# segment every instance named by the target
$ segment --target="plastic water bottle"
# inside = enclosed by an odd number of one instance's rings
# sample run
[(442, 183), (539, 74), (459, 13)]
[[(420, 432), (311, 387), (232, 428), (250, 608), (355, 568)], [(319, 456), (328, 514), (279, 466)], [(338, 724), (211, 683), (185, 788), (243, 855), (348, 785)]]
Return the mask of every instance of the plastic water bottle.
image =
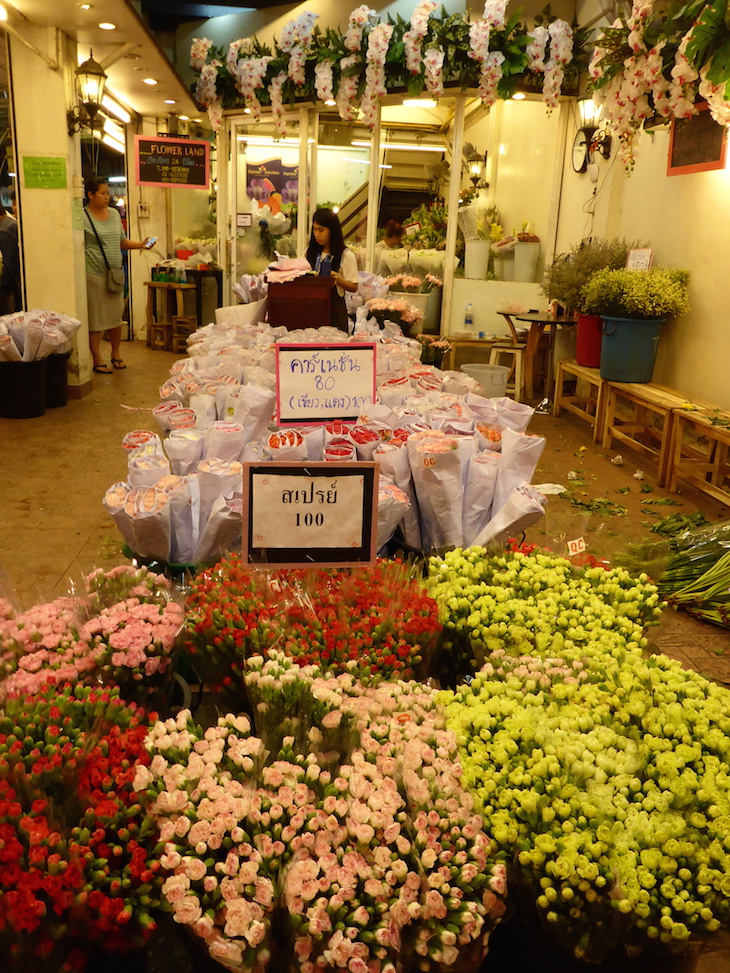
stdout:
[(465, 311), (464, 322), (465, 330), (471, 334), (473, 327), (473, 307), (472, 303), (467, 304)]

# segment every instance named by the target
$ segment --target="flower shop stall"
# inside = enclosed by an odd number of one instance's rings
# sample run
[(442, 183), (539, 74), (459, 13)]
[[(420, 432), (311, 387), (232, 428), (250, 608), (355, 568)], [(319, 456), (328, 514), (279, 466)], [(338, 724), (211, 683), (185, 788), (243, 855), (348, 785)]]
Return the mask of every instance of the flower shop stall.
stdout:
[[(461, 373), (444, 372), (425, 361), (442, 350), (439, 340), (407, 338), (390, 322), (381, 332), (364, 307), (358, 310), (359, 329), (349, 343), (376, 342), (377, 401), (361, 405), (355, 424), (335, 420), (299, 425), (277, 426), (274, 415), (276, 402), (275, 347), (291, 338), (286, 330), (267, 326), (213, 325), (194, 333), (189, 342), (190, 356), (173, 364), (169, 381), (159, 390), (163, 401), (154, 411), (163, 437), (140, 430), (126, 436), (127, 477), (110, 487), (103, 499), (130, 551), (139, 556), (182, 565), (209, 563), (241, 542), (242, 462), (377, 460), (380, 470), (377, 549), (382, 551), (398, 527), (398, 542), (418, 552), (505, 536), (540, 518), (547, 500), (529, 484), (546, 440), (526, 433), (533, 409), (505, 398), (486, 399), (479, 384)], [(333, 341), (346, 348), (339, 330), (296, 331), (298, 343)]]

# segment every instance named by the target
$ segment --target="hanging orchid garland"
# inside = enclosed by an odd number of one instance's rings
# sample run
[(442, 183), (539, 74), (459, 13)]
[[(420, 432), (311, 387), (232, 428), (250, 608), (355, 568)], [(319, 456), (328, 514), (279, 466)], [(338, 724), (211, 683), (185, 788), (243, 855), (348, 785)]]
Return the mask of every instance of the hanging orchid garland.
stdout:
[[(506, 18), (506, 0), (487, 0), (482, 18), (474, 22), (464, 13), (436, 16), (437, 0), (420, 0), (409, 21), (397, 16), (381, 23), (375, 11), (363, 4), (350, 14), (345, 34), (329, 28), (323, 34), (315, 24), (316, 14), (307, 12), (286, 24), (279, 40), (271, 49), (254, 38), (232, 42), (226, 54), (206, 39), (194, 39), (191, 51), (191, 66), (199, 75), (195, 96), (201, 106), (208, 109), (216, 129), (220, 125), (223, 109), (244, 106), (257, 118), (261, 105), (269, 103), (278, 132), (285, 133), (284, 102), (294, 103), (296, 99), (335, 101), (341, 118), (351, 120), (360, 108), (367, 124), (374, 125), (377, 102), (390, 91), (407, 91), (415, 96), (426, 90), (437, 99), (443, 96), (447, 85), (478, 89), (485, 105), (490, 105), (499, 97), (511, 97), (520, 78), (543, 74), (546, 101), (553, 105), (562, 89), (563, 71), (571, 63), (570, 28), (564, 21), (552, 21), (541, 59), (532, 59), (529, 65), (525, 50), (531, 37), (517, 15)], [(543, 60), (549, 42), (549, 60)], [(573, 63), (573, 81), (579, 67)]]
[(589, 69), (596, 98), (604, 104), (604, 116), (613, 134), (618, 137), (621, 157), (628, 169), (633, 165), (635, 136), (645, 122), (656, 113), (663, 118), (688, 118), (698, 111), (697, 96), (706, 99), (713, 118), (721, 125), (730, 125), (730, 65), (726, 53), (730, 48), (730, 26), (724, 19), (725, 5), (717, 1), (707, 4), (699, 0), (667, 9), (666, 4), (647, 0), (636, 0), (626, 21), (618, 20), (599, 34)]

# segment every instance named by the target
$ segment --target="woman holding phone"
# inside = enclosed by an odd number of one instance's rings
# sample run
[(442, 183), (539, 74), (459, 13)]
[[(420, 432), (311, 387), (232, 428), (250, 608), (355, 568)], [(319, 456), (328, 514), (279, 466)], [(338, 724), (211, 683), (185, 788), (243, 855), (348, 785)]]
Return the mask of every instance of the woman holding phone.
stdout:
[(112, 368), (101, 360), (100, 342), (102, 332), (108, 332), (111, 344), (111, 362), (114, 369), (125, 369), (126, 365), (121, 356), (122, 317), (124, 306), (123, 288), (116, 292), (109, 290), (108, 282), (109, 270), (122, 270), (122, 250), (144, 249), (148, 241), (136, 242), (126, 238), (118, 210), (109, 206), (110, 194), (106, 180), (98, 177), (91, 177), (85, 181), (86, 208), (84, 218), (89, 344), (93, 360), (93, 371), (102, 374), (112, 374)]
[(339, 218), (333, 210), (321, 207), (314, 214), (309, 245), (306, 253), (306, 257), (313, 269), (322, 276), (332, 276), (334, 283), (332, 291), (330, 325), (348, 332), (348, 319), (344, 295), (346, 291), (354, 293), (358, 288), (358, 271), (356, 257), (345, 245)]

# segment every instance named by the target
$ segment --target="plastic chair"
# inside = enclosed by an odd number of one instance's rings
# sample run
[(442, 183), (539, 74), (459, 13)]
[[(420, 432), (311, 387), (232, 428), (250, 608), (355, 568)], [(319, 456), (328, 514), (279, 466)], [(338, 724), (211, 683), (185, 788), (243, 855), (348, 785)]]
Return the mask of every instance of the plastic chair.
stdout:
[(506, 355), (510, 360), (509, 366), (510, 370), (507, 388), (508, 392), (512, 392), (515, 401), (520, 402), (524, 392), (524, 363), (526, 348), (526, 342), (520, 340), (513, 322), (508, 314), (501, 312), (509, 327), (511, 334), (511, 338), (499, 339), (492, 342), (489, 363), (493, 365), (504, 364), (501, 359)]

